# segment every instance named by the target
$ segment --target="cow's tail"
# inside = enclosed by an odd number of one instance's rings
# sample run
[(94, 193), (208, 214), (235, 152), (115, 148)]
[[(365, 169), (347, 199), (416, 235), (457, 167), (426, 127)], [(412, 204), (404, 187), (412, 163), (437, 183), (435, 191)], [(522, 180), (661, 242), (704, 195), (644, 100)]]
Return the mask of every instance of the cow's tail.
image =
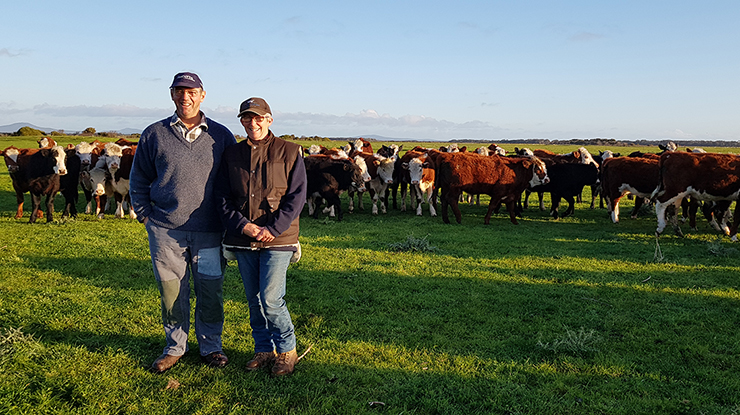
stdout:
[(663, 178), (664, 174), (663, 169), (664, 168), (663, 161), (662, 156), (659, 163), (658, 174), (658, 182), (657, 186), (653, 191), (650, 197), (651, 204), (655, 204), (657, 197), (664, 193), (664, 183)]

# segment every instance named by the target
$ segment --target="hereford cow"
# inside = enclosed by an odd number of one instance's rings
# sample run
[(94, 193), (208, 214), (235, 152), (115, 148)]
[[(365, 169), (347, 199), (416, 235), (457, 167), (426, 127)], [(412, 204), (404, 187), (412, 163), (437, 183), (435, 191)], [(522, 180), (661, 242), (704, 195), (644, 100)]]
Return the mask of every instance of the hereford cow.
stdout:
[(67, 175), (66, 159), (67, 155), (61, 146), (55, 146), (51, 148), (33, 149), (21, 149), (11, 146), (2, 151), (16, 194), (17, 202), (16, 218), (22, 217), (25, 192), (30, 192), (32, 204), (30, 223), (34, 223), (37, 218), (44, 216), (40, 211), (41, 197), (46, 195), (46, 204), (47, 222), (53, 221), (54, 198), (61, 189), (60, 176)]
[(53, 139), (49, 137), (43, 137), (38, 140), (37, 139), (38, 148), (52, 148), (57, 145), (56, 141)]
[[(655, 210), (658, 221), (656, 237), (662, 233), (666, 225), (666, 211), (668, 207), (673, 206), (677, 209), (683, 199), (688, 196), (705, 201), (737, 201), (740, 196), (740, 156), (730, 154), (667, 152), (661, 156), (659, 163), (659, 185), (653, 193), (652, 197), (656, 202)], [(732, 224), (727, 234), (732, 236), (733, 241), (737, 240), (737, 229), (740, 218), (740, 203), (736, 203)], [(671, 218), (675, 233), (683, 235), (677, 223), (677, 214)]]
[[(437, 216), (435, 205), (436, 201), (433, 201), (435, 177), (436, 173), (434, 163), (431, 157), (427, 153), (407, 152), (403, 157), (409, 161), (402, 161), (402, 169), (408, 171), (411, 193), (416, 203), (416, 215), (421, 217), (423, 213), (422, 206), (422, 202), (426, 202), (429, 206), (430, 216), (434, 217)], [(405, 187), (402, 190), (402, 210), (405, 210), (406, 200)]]
[(313, 211), (313, 217), (317, 219), (321, 203), (325, 199), (328, 206), (334, 207), (338, 222), (342, 220), (343, 216), (339, 194), (352, 188), (364, 191), (364, 184), (359, 167), (349, 159), (334, 159), (328, 156), (317, 155), (304, 158), (307, 176), (307, 193), (309, 197), (315, 197), (318, 202)]
[[(124, 203), (129, 204), (129, 218), (135, 219), (136, 215), (130, 203), (129, 188), (129, 179), (135, 153), (137, 146), (129, 146), (121, 148), (117, 146), (120, 150), (120, 158), (117, 151), (105, 152), (112, 155), (103, 155), (94, 168), (90, 172), (90, 180), (95, 196), (99, 197), (101, 206), (96, 210), (96, 214), (99, 218), (103, 219), (105, 209), (104, 204), (107, 199), (113, 197), (116, 203), (115, 218), (124, 218)], [(106, 150), (111, 147), (106, 146)]]
[(349, 153), (355, 152), (355, 151), (364, 153), (369, 154), (373, 154), (373, 151), (371, 143), (363, 138), (359, 138), (353, 141), (349, 141), (350, 149)]
[(652, 158), (634, 157), (616, 157), (604, 160), (602, 167), (602, 177), (601, 182), (602, 192), (607, 202), (607, 208), (613, 223), (619, 223), (619, 201), (626, 194), (631, 194), (635, 196), (635, 205), (631, 213), (631, 218), (636, 218), (645, 198), (649, 198), (658, 185), (659, 177), (659, 169), (658, 160)]
[(451, 206), (457, 222), (461, 224), (461, 215), (458, 205), (459, 198), (463, 191), (468, 193), (477, 194), (483, 193), (490, 195), (490, 203), (483, 223), (488, 224), (493, 210), (502, 203), (506, 204), (512, 224), (518, 224), (516, 217), (516, 202), (521, 197), (521, 193), (529, 186), (533, 187), (549, 181), (545, 164), (539, 158), (512, 158), (496, 156), (482, 156), (472, 153), (444, 153), (438, 152), (434, 154), (433, 159), (437, 166), (437, 183), (441, 191), (442, 216), (444, 223), (449, 223), (448, 206)]
[(97, 140), (90, 143), (86, 142), (81, 142), (75, 146), (76, 155), (80, 158), (81, 166), (79, 182), (86, 200), (85, 214), (90, 214), (93, 212), (92, 205), (93, 199), (96, 205), (95, 210), (98, 213), (101, 209), (99, 196), (93, 196), (93, 191), (92, 182), (90, 176), (90, 171), (97, 163), (104, 149), (104, 143)]
[[(363, 173), (366, 191), (370, 194), (372, 205), (372, 214), (378, 215), (378, 203), (380, 200), (380, 212), (387, 213), (386, 205), (384, 196), (389, 184), (393, 183), (393, 179), (396, 157), (386, 158), (377, 155), (354, 151), (350, 156), (360, 166), (364, 163), (366, 167)], [(362, 210), (364, 210), (362, 199), (364, 191), (358, 191), (358, 207)], [(354, 191), (350, 190), (350, 202), (349, 211), (353, 212)], [(366, 180), (369, 175), (370, 180)]]

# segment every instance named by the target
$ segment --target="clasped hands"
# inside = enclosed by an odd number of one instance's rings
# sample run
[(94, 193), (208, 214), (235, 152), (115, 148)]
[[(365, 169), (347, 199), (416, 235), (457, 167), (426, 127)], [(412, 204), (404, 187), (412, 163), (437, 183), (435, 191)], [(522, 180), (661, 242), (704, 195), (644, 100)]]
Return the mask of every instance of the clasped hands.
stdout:
[(243, 227), (242, 233), (246, 235), (254, 238), (260, 242), (271, 242), (276, 238), (264, 227), (257, 226), (253, 223), (249, 223)]

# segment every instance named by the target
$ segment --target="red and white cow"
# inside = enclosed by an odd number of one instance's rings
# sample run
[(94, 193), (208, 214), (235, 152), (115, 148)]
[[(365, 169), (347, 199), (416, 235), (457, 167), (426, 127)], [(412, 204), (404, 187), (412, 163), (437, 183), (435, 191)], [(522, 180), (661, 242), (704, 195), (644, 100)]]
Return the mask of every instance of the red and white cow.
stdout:
[(86, 199), (86, 204), (85, 213), (90, 215), (93, 211), (92, 206), (93, 199), (96, 205), (95, 211), (100, 212), (100, 200), (98, 196), (93, 196), (93, 189), (89, 171), (97, 164), (98, 160), (104, 149), (104, 144), (97, 140), (91, 143), (85, 142), (81, 142), (75, 146), (75, 151), (81, 162), (80, 180), (80, 184)]
[(488, 224), (493, 210), (503, 203), (507, 206), (511, 222), (517, 225), (516, 214), (516, 202), (526, 188), (549, 182), (546, 166), (539, 158), (533, 157), (514, 158), (495, 156), (482, 156), (472, 153), (454, 153), (430, 152), (437, 167), (437, 183), (440, 188), (442, 209), (442, 218), (445, 223), (449, 223), (448, 212), (448, 206), (452, 207), (457, 222), (461, 224), (461, 215), (458, 205), (459, 198), (463, 191), (474, 194), (484, 193), (490, 195), (490, 203), (483, 223)]
[(619, 223), (619, 203), (621, 198), (628, 193), (635, 196), (635, 205), (631, 213), (632, 219), (636, 218), (645, 198), (650, 198), (659, 181), (659, 167), (658, 160), (652, 158), (634, 157), (612, 157), (604, 160), (601, 169), (601, 184), (602, 192), (607, 202), (607, 208), (613, 223)]
[(360, 152), (368, 154), (373, 154), (372, 146), (370, 142), (363, 138), (359, 138), (353, 141), (349, 141), (350, 148), (349, 153), (355, 152)]
[[(136, 146), (131, 146), (121, 147), (113, 143), (106, 143), (104, 154), (99, 158), (98, 162), (90, 172), (90, 181), (94, 189), (94, 194), (99, 197), (101, 205), (112, 196), (116, 202), (115, 218), (124, 218), (124, 202), (129, 205), (129, 218), (135, 219), (136, 215), (130, 203), (129, 188), (129, 178), (136, 149)], [(95, 214), (100, 218), (104, 217), (105, 207), (99, 207)]]
[[(661, 157), (659, 163), (659, 185), (654, 191), (652, 196), (656, 203), (655, 207), (658, 224), (656, 231), (656, 237), (661, 234), (667, 224), (666, 216), (668, 207), (674, 206), (676, 211), (685, 197), (690, 197), (705, 201), (737, 201), (740, 197), (740, 156), (731, 154), (704, 153), (665, 152)], [(736, 203), (732, 224), (728, 231), (733, 241), (737, 241), (737, 228), (740, 221), (740, 203)], [(675, 232), (679, 235), (683, 235), (677, 223), (677, 215), (673, 215), (671, 219)]]
[[(378, 215), (378, 201), (380, 201), (380, 211), (387, 214), (387, 210), (384, 196), (389, 185), (393, 183), (393, 180), (396, 157), (387, 158), (379, 156), (376, 154), (369, 154), (355, 151), (350, 156), (361, 169), (365, 183), (366, 190), (370, 195), (372, 203), (372, 215)], [(358, 191), (358, 205), (361, 210), (365, 210), (362, 201), (364, 191)], [(351, 213), (354, 208), (354, 191), (349, 191), (350, 201), (349, 209)], [(362, 163), (364, 162), (366, 168), (362, 171)]]
[[(402, 161), (402, 168), (408, 170), (411, 192), (415, 197), (416, 207), (416, 215), (421, 217), (423, 213), (422, 206), (422, 202), (426, 202), (429, 206), (430, 216), (437, 216), (435, 204), (433, 200), (435, 179), (436, 174), (434, 162), (430, 156), (426, 153), (407, 152), (404, 156), (409, 161)], [(405, 210), (405, 187), (402, 191), (402, 210)]]

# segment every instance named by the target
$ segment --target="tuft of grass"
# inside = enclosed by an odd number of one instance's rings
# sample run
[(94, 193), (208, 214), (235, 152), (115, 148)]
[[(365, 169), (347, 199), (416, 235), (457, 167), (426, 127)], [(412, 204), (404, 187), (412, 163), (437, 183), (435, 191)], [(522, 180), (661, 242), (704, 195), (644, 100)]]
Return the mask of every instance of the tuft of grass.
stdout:
[(562, 352), (577, 354), (596, 352), (598, 351), (596, 344), (601, 340), (597, 333), (593, 329), (587, 330), (582, 327), (577, 331), (565, 327), (565, 333), (549, 342), (543, 342), (540, 337), (536, 345), (545, 350), (557, 353)]
[(728, 246), (722, 245), (722, 237), (720, 236), (714, 240), (707, 243), (707, 247), (710, 254), (721, 257), (728, 257), (733, 255), (737, 253), (737, 249)]
[(30, 353), (33, 345), (37, 343), (33, 335), (24, 333), (20, 328), (11, 328), (4, 328), (0, 334), (0, 364), (2, 364), (9, 360), (19, 351), (24, 350), (26, 354), (34, 354)]
[(387, 244), (388, 248), (393, 251), (400, 252), (437, 252), (437, 247), (431, 245), (428, 239), (429, 234), (422, 238), (417, 238), (412, 235), (408, 235), (405, 241), (396, 243), (391, 243)]

